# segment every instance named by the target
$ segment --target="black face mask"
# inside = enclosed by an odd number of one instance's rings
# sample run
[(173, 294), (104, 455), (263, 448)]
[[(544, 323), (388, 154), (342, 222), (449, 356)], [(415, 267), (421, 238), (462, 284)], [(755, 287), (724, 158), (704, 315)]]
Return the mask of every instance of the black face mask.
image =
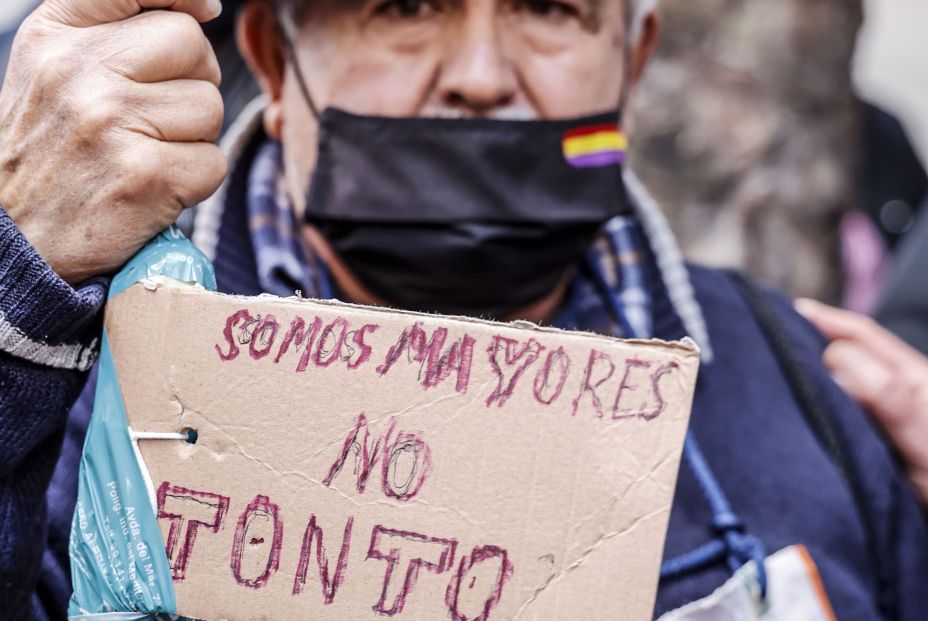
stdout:
[(575, 120), (509, 121), (505, 120), (365, 117), (330, 108), (320, 115), (309, 92), (289, 37), (281, 26), (285, 53), (294, 70), (303, 96), (319, 124), (318, 158), (306, 201), (305, 221), (316, 226), (350, 269), (371, 292), (400, 309), (505, 319), (549, 295), (576, 267), (602, 226), (611, 218), (630, 211), (621, 171), (626, 145), (618, 126), (619, 111)]
[(308, 194), (306, 221), (315, 225), (358, 278), (370, 291), (398, 307), (411, 310), (503, 318), (542, 299), (572, 272), (602, 226), (612, 217), (629, 211), (621, 174), (624, 140), (617, 128), (618, 112), (570, 121), (506, 121), (502, 120), (362, 117), (331, 108), (321, 114), (318, 159)]

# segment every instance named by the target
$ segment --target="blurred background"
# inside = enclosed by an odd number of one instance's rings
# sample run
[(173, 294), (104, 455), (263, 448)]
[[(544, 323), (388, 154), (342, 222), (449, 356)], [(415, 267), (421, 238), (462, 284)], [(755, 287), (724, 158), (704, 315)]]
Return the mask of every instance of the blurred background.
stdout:
[(661, 201), (691, 258), (718, 265), (737, 265), (795, 295), (812, 296), (865, 311), (873, 310), (885, 284), (888, 254), (915, 225), (915, 215), (927, 189), (922, 165), (928, 146), (928, 2), (918, 0), (662, 0), (666, 35), (636, 103), (635, 167)]
[[(928, 152), (928, 0), (660, 0), (665, 26), (660, 49), (635, 102), (632, 164), (665, 208), (689, 258), (714, 265), (739, 267), (793, 295), (809, 296), (872, 314), (928, 352), (928, 227), (928, 181), (924, 173)], [(231, 113), (255, 92), (231, 42), (231, 14), (210, 29), (225, 70), (224, 92)], [(13, 29), (35, 0), (0, 1), (0, 31)], [(0, 48), (0, 63), (5, 63), (10, 36)]]

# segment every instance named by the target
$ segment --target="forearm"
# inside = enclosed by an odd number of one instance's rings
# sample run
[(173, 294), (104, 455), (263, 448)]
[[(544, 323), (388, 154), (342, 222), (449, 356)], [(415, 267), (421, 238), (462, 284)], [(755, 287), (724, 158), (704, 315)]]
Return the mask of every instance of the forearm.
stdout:
[(4, 211), (0, 207), (0, 354), (0, 372), (4, 378), (0, 385), (0, 476), (4, 476), (17, 465), (47, 437), (62, 427), (71, 404), (77, 396), (84, 374), (92, 365), (97, 355), (101, 317), (106, 293), (105, 280), (94, 280), (75, 290), (59, 278), (28, 243)]
[(4, 211), (0, 207), (0, 601), (11, 604), (14, 610), (27, 610), (38, 581), (39, 568), (45, 547), (47, 526), (45, 493), (59, 452), (69, 410), (80, 392), (96, 356), (102, 310), (106, 292), (105, 281), (97, 280), (75, 289), (63, 282), (27, 242)]

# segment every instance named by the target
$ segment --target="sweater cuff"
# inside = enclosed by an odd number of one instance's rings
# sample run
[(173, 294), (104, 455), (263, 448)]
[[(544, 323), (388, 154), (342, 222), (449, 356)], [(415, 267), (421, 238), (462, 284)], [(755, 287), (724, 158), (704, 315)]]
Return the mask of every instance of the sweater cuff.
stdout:
[(59, 277), (22, 234), (4, 209), (0, 205), (0, 351), (43, 366), (71, 370), (86, 371), (92, 366), (98, 354), (102, 312), (106, 299), (108, 280), (104, 278), (92, 279), (75, 289)]

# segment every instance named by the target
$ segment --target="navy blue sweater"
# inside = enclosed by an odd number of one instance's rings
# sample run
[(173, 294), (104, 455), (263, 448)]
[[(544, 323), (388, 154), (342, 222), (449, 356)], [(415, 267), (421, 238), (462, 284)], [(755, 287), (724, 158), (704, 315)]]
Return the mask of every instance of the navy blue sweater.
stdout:
[[(804, 543), (817, 563), (839, 620), (878, 620), (877, 601), (889, 601), (897, 607), (899, 620), (924, 620), (928, 606), (928, 530), (921, 510), (888, 450), (863, 413), (831, 381), (818, 361), (824, 344), (820, 336), (781, 300), (776, 301), (785, 327), (799, 346), (798, 353), (809, 377), (838, 419), (840, 433), (850, 442), (852, 460), (861, 472), (882, 566), (878, 573), (868, 550), (862, 514), (855, 505), (846, 482), (808, 426), (756, 320), (728, 276), (717, 271), (691, 267), (693, 283), (707, 321), (716, 359), (701, 370), (691, 426), (726, 494), (752, 534), (760, 538), (771, 552), (792, 544)], [(70, 593), (67, 542), (76, 491), (77, 464), (90, 407), (90, 391), (81, 392), (92, 357), (104, 296), (103, 282), (91, 282), (75, 291), (57, 278), (0, 210), (0, 609), (5, 619), (63, 619)], [(711, 539), (709, 509), (690, 471), (682, 468), (664, 557), (675, 557)], [(220, 290), (255, 294), (259, 291), (248, 237), (237, 223), (224, 221), (215, 263)], [(730, 576), (728, 568), (722, 563), (660, 584), (656, 615), (708, 594)], [(668, 339), (684, 335), (665, 293), (655, 284), (656, 335)]]

